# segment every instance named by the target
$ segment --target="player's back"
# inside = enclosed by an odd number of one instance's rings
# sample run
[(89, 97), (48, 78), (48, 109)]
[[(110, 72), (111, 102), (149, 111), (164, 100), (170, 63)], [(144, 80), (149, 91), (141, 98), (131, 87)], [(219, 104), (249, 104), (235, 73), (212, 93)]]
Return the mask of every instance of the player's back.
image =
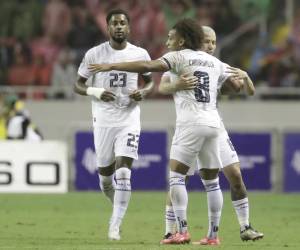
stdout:
[(174, 95), (174, 99), (176, 107), (177, 117), (177, 125), (199, 124), (216, 127), (220, 127), (220, 118), (217, 111), (216, 103), (218, 86), (226, 79), (225, 75), (226, 75), (224, 66), (222, 62), (216, 58), (204, 52), (187, 49), (175, 52), (171, 52), (163, 56), (163, 57), (169, 64), (172, 73), (171, 77), (171, 81), (175, 81), (180, 75), (188, 73), (188, 74), (196, 76), (198, 79), (198, 83), (195, 89), (191, 90), (177, 91)]

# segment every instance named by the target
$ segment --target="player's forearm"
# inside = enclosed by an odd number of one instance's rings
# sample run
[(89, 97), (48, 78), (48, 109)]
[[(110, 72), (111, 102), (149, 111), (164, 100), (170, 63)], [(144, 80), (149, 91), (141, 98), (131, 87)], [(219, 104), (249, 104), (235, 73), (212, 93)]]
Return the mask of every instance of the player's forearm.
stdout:
[(115, 63), (111, 64), (110, 69), (113, 70), (125, 71), (129, 72), (133, 72), (142, 73), (149, 72), (147, 62), (145, 61), (135, 61), (137, 62), (133, 62)]
[(87, 95), (87, 85), (86, 87), (85, 82), (82, 77), (78, 77), (78, 78), (75, 84), (74, 85), (74, 92), (81, 95)]
[(80, 76), (79, 76), (77, 81), (76, 82), (74, 86), (74, 91), (77, 93), (81, 95), (88, 96), (97, 97), (95, 98), (100, 99), (105, 90), (104, 88), (93, 87), (89, 87), (85, 84), (87, 79)]
[(110, 64), (110, 70), (115, 70), (131, 72), (143, 73), (148, 72), (163, 72), (168, 70), (168, 66), (166, 65), (162, 62), (158, 60), (154, 60), (156, 61), (138, 61), (132, 62), (116, 63)]

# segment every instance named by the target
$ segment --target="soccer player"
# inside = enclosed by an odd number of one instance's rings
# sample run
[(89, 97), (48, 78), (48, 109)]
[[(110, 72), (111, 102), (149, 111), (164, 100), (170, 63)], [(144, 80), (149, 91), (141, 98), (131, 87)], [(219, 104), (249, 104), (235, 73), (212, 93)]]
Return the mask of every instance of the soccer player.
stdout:
[[(190, 235), (188, 231), (187, 216), (186, 211), (188, 202), (188, 198), (185, 183), (185, 178), (188, 171), (193, 166), (196, 159), (200, 161), (201, 166), (205, 166), (205, 168), (218, 170), (221, 166), (221, 162), (219, 152), (219, 145), (217, 140), (220, 126), (220, 118), (217, 110), (216, 103), (218, 85), (227, 79), (226, 69), (221, 61), (214, 57), (204, 52), (199, 51), (203, 38), (202, 28), (192, 19), (183, 19), (176, 23), (174, 27), (169, 31), (167, 43), (168, 48), (172, 43), (173, 51), (163, 55), (160, 59), (148, 62), (142, 61), (126, 63), (104, 64), (92, 64), (89, 68), (94, 72), (114, 70), (124, 70), (132, 72), (139, 72), (172, 71), (171, 82), (176, 81), (180, 75), (185, 74), (197, 77), (196, 87), (186, 90), (176, 92), (175, 103), (177, 116), (175, 133), (172, 143), (170, 157), (170, 173), (169, 178), (170, 190), (170, 194), (176, 220), (178, 231), (170, 240), (169, 244), (182, 244), (190, 242)], [(238, 84), (231, 84), (233, 88), (238, 90), (241, 86)]]
[[(75, 90), (78, 94), (92, 96), (92, 106), (94, 141), (97, 158), (97, 162), (100, 188), (112, 203), (113, 207), (112, 215), (109, 224), (108, 237), (112, 240), (120, 240), (120, 227), (128, 206), (131, 194), (131, 168), (133, 160), (138, 158), (138, 148), (140, 132), (140, 109), (138, 102), (140, 101), (153, 90), (154, 84), (152, 80), (151, 73), (143, 73), (142, 77), (146, 84), (144, 88), (138, 89), (138, 74), (115, 70), (108, 72), (104, 72), (93, 75), (88, 68), (89, 64), (102, 63), (110, 63), (126, 61), (142, 60), (149, 61), (150, 57), (147, 51), (128, 42), (127, 39), (130, 31), (129, 24), (129, 16), (125, 11), (119, 9), (108, 12), (106, 19), (109, 41), (103, 43), (87, 51), (78, 70), (78, 79), (75, 85)], [(92, 86), (86, 86), (86, 80), (91, 77), (92, 79)]]
[[(263, 238), (263, 234), (256, 231), (249, 225), (249, 208), (247, 194), (240, 170), (239, 160), (225, 128), (223, 122), (221, 122), (221, 132), (218, 138), (221, 150), (220, 153), (222, 163), (223, 171), (230, 184), (232, 202), (237, 215), (240, 226), (240, 236), (242, 240), (255, 240)], [(220, 190), (218, 177), (211, 171), (210, 177), (216, 177), (211, 180), (206, 180), (209, 171), (198, 166), (203, 184), (207, 192), (209, 227), (208, 232), (206, 237), (199, 241), (193, 243), (203, 245), (219, 245), (220, 241), (217, 236), (223, 201), (222, 194)], [(172, 84), (170, 81), (170, 72), (166, 72), (162, 77), (161, 82), (159, 87), (159, 91), (164, 94), (175, 94), (176, 91), (191, 89), (195, 87), (195, 79), (188, 76), (181, 76), (178, 81)], [(242, 79), (243, 88), (248, 95), (253, 95), (255, 90), (253, 83), (246, 72), (239, 69), (227, 66), (232, 76), (222, 85), (221, 92), (230, 93), (230, 82), (228, 86), (227, 81)], [(168, 243), (172, 236), (175, 232), (176, 226), (173, 208), (168, 194), (166, 205), (165, 216), (166, 232), (164, 238), (161, 242), (163, 244)], [(203, 26), (204, 40), (201, 49), (209, 54), (213, 54), (216, 47), (216, 35), (213, 29), (207, 26)], [(194, 175), (193, 168), (191, 168), (187, 175)]]

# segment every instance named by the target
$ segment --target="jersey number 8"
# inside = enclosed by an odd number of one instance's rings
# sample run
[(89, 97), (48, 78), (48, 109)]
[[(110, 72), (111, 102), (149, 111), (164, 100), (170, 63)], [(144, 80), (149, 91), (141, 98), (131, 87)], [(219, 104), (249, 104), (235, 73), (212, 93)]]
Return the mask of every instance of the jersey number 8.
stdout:
[(209, 76), (207, 72), (197, 71), (195, 71), (194, 74), (198, 79), (197, 85), (196, 86), (194, 90), (195, 92), (195, 99), (199, 102), (203, 102), (207, 103), (210, 102), (209, 87)]

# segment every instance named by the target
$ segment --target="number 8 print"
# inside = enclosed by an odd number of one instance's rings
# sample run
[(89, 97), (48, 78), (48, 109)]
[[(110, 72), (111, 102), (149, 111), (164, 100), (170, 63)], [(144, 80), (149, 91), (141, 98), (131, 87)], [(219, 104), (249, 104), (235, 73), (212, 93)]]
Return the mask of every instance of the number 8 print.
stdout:
[(195, 92), (195, 99), (199, 102), (203, 102), (207, 103), (210, 102), (209, 87), (209, 76), (207, 72), (197, 71), (195, 71), (194, 74), (198, 79), (197, 85), (194, 90)]

